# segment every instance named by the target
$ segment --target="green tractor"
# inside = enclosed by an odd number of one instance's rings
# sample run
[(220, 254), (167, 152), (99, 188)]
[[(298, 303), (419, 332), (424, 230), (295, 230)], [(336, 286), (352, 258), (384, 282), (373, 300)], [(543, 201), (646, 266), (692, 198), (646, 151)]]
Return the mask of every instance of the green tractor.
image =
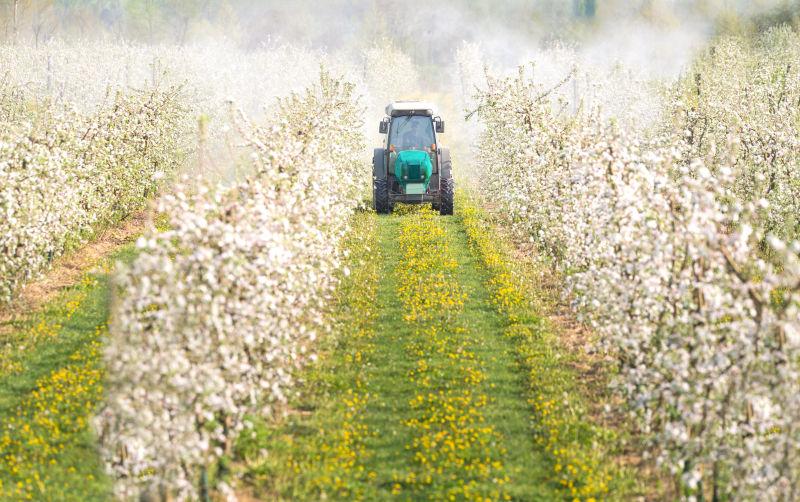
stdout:
[(450, 149), (440, 147), (436, 135), (444, 132), (444, 121), (435, 114), (433, 106), (429, 103), (414, 101), (396, 101), (386, 106), (386, 117), (380, 122), (379, 132), (386, 135), (384, 147), (374, 149), (373, 162), (373, 206), (378, 214), (389, 214), (396, 203), (419, 204), (430, 204), (442, 215), (453, 215), (454, 182), (451, 171)]

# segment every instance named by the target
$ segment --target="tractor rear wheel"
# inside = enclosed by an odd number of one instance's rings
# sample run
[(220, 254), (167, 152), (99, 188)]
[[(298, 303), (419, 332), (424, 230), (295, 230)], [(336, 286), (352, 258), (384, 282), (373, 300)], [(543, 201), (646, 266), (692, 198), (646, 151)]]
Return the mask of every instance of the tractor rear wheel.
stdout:
[(454, 181), (452, 177), (449, 177), (442, 180), (441, 184), (439, 209), (440, 215), (452, 215), (454, 208)]
[(375, 209), (378, 214), (386, 214), (390, 213), (391, 209), (389, 197), (388, 180), (385, 178), (379, 178), (374, 180), (373, 184), (374, 194), (374, 205)]

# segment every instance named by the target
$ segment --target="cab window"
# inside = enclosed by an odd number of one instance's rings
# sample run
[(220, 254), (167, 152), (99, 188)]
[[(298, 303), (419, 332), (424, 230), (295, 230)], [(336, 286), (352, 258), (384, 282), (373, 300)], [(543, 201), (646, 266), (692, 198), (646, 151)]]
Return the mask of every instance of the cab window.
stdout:
[(393, 118), (391, 125), (389, 139), (389, 144), (394, 146), (399, 150), (409, 149), (420, 150), (426, 148), (430, 148), (434, 141), (434, 134), (433, 123), (430, 117), (426, 116), (409, 115)]

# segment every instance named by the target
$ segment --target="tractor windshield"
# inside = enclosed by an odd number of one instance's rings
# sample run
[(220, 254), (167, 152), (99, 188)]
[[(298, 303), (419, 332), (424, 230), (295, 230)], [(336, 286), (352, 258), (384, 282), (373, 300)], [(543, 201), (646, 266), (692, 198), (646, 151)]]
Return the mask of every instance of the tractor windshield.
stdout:
[(421, 150), (425, 148), (430, 148), (434, 142), (433, 123), (431, 118), (427, 116), (411, 115), (397, 117), (392, 120), (389, 138), (389, 144), (394, 146), (399, 150)]

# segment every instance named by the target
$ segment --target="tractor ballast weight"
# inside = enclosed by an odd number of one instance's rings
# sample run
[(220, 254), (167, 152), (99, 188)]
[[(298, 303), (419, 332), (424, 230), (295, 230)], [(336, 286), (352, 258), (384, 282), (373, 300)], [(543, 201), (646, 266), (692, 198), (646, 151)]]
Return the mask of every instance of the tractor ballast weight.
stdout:
[(386, 135), (383, 147), (374, 149), (373, 158), (373, 207), (380, 214), (389, 214), (396, 203), (419, 204), (430, 204), (443, 215), (453, 215), (453, 197), (454, 187), (449, 149), (440, 146), (438, 135), (444, 133), (444, 123), (431, 103), (415, 101), (396, 101), (386, 107), (386, 117), (380, 122), (379, 132)]

